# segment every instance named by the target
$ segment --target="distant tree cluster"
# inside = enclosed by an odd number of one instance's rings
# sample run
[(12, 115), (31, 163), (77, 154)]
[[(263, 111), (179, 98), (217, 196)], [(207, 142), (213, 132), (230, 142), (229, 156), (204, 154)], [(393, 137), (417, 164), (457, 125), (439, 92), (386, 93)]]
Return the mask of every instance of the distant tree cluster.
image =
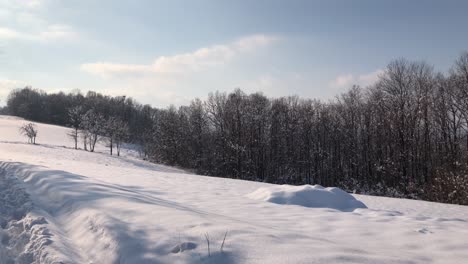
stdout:
[(27, 87), (12, 91), (8, 97), (7, 106), (8, 113), (13, 115), (22, 117), (26, 119), (39, 122), (55, 124), (65, 126), (69, 126), (71, 130), (68, 135), (72, 138), (75, 144), (75, 149), (78, 149), (78, 142), (82, 142), (84, 150), (93, 152), (98, 141), (105, 141), (109, 147), (110, 154), (113, 154), (113, 150), (117, 149), (117, 155), (120, 155), (121, 146), (123, 142), (128, 141), (138, 142), (138, 138), (142, 135), (141, 129), (145, 127), (150, 128), (152, 123), (150, 119), (140, 115), (150, 106), (143, 106), (124, 96), (120, 97), (112, 97), (106, 96), (93, 92), (88, 92), (85, 96), (78, 92), (66, 94), (62, 92), (55, 94), (48, 94), (42, 91)]
[(5, 105), (5, 107), (0, 107), (0, 114), (3, 115), (8, 114), (8, 109)]
[[(12, 92), (7, 103), (10, 113), (32, 120), (71, 126), (74, 130), (72, 137), (78, 138), (80, 132), (87, 150), (93, 151), (96, 137), (103, 136), (110, 140), (109, 145), (119, 147), (123, 141), (128, 140), (141, 146), (145, 157), (150, 160), (191, 169), (200, 174), (277, 183), (300, 184), (306, 183), (340, 187), (350, 191), (380, 195), (415, 198), (463, 204), (468, 204), (468, 53), (464, 53), (447, 74), (438, 73), (425, 62), (412, 62), (402, 59), (391, 62), (376, 83), (364, 89), (356, 86), (329, 102), (305, 99), (294, 96), (270, 99), (260, 93), (246, 94), (239, 89), (229, 94), (217, 92), (210, 94), (206, 100), (195, 99), (187, 106), (159, 109), (141, 105), (129, 98), (104, 96), (90, 91), (85, 97), (79, 93), (67, 94), (49, 94), (28, 88)], [(124, 133), (117, 130), (121, 127), (127, 127)]]

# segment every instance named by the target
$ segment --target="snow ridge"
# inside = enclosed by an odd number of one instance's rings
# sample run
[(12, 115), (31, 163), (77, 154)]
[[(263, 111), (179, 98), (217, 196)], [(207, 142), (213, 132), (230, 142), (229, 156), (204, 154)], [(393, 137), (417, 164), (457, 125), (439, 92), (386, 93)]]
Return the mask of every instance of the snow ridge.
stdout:
[(21, 186), (18, 179), (8, 174), (5, 169), (0, 168), (0, 263), (41, 263), (37, 260), (44, 260), (47, 254), (43, 251), (45, 247), (51, 243), (50, 237), (51, 235), (46, 226), (47, 222), (44, 217), (38, 216), (30, 212), (33, 206), (29, 196)]

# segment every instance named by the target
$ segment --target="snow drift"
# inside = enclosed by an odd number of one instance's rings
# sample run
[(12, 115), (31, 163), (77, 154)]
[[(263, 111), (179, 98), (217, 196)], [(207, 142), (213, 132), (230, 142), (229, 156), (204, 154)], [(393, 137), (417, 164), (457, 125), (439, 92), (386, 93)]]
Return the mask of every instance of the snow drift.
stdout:
[(261, 187), (254, 192), (248, 195), (249, 198), (279, 204), (299, 205), (300, 206), (316, 208), (329, 208), (344, 211), (351, 211), (357, 208), (367, 208), (363, 203), (339, 188), (333, 187), (325, 188), (319, 185), (305, 185), (301, 186), (281, 185), (282, 186)]

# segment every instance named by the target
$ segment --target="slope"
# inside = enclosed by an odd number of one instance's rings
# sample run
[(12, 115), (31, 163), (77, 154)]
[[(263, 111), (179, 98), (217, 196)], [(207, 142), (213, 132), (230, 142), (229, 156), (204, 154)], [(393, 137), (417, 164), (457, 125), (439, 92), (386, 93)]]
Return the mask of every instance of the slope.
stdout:
[[(311, 208), (298, 205), (277, 204), (262, 200), (251, 199), (252, 194), (260, 188), (271, 188), (270, 184), (192, 175), (178, 169), (139, 160), (133, 156), (117, 157), (108, 155), (103, 145), (94, 153), (71, 149), (72, 143), (66, 136), (67, 128), (39, 124), (38, 145), (25, 144), (26, 140), (18, 135), (17, 129), (25, 121), (9, 117), (0, 117), (0, 198), (2, 207), (17, 208), (22, 210), (6, 210), (1, 232), (0, 261), (14, 260), (18, 263), (213, 263), (463, 263), (468, 257), (468, 207), (399, 199), (356, 195), (368, 208), (343, 211), (327, 208)], [(222, 252), (221, 246), (227, 233)]]

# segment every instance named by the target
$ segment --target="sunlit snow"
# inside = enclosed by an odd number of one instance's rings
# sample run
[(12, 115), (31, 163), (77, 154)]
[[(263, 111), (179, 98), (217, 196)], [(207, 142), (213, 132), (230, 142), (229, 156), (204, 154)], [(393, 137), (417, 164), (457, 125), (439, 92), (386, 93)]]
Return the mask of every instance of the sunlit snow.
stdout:
[(104, 145), (99, 146), (96, 154), (73, 149), (74, 144), (66, 135), (68, 129), (50, 125), (38, 124), (37, 145), (27, 144), (27, 139), (19, 135), (18, 128), (27, 121), (0, 115), (0, 263), (144, 263), (466, 263), (468, 256), (468, 207), (419, 201), (347, 194), (338, 189), (315, 186), (277, 186), (269, 184), (194, 175), (179, 169), (139, 160), (135, 151), (126, 151), (123, 157), (110, 156)]

